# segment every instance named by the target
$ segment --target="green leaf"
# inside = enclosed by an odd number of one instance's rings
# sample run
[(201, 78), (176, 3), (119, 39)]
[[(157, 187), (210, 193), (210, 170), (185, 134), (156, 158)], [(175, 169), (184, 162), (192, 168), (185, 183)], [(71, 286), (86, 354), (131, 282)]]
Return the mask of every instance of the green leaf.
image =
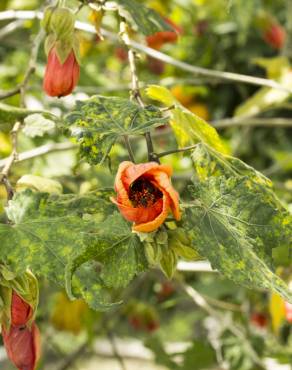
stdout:
[(263, 186), (263, 189), (272, 189), (272, 184), (271, 180), (266, 177), (261, 173), (239, 159), (226, 154), (220, 153), (211, 147), (207, 145), (203, 144), (198, 144), (195, 149), (192, 153), (192, 158), (196, 173), (196, 175), (200, 181), (208, 180), (209, 177), (213, 176), (238, 177), (248, 176), (250, 180), (254, 182)]
[(165, 349), (163, 344), (159, 338), (155, 336), (151, 336), (151, 337), (147, 339), (144, 343), (144, 345), (152, 351), (155, 357), (155, 361), (156, 363), (165, 367), (169, 369), (176, 370), (180, 370), (181, 368), (172, 358), (170, 354), (167, 353)]
[(233, 176), (228, 178), (224, 176), (210, 177), (203, 182), (195, 182), (189, 189), (193, 202), (186, 208), (183, 220), (183, 224), (197, 249), (201, 255), (209, 259), (213, 267), (221, 272), (227, 277), (249, 288), (262, 288), (276, 291), (285, 299), (292, 302), (292, 294), (286, 285), (272, 270), (272, 248), (284, 245), (290, 246), (292, 239), (292, 224), (291, 215), (283, 208), (279, 208), (279, 202), (270, 190), (264, 191), (262, 184), (254, 182), (247, 176)]
[(22, 191), (28, 188), (36, 191), (49, 193), (53, 193), (62, 194), (63, 190), (62, 185), (57, 181), (50, 179), (38, 176), (27, 174), (29, 175), (24, 175), (17, 181), (16, 186), (16, 190), (18, 191)]
[[(29, 189), (15, 195), (14, 199), (10, 201), (6, 212), (9, 219), (13, 224), (0, 224), (1, 258), (14, 273), (20, 274), (26, 271), (28, 266), (35, 273), (57, 283), (61, 286), (65, 285), (64, 275), (66, 266), (70, 261), (76, 250), (85, 249), (85, 243), (90, 243), (93, 239), (94, 232), (98, 227), (100, 221), (113, 212), (114, 207), (107, 199), (108, 193), (98, 192), (82, 196), (49, 194), (45, 193), (34, 193)], [(99, 284), (98, 291), (95, 286), (97, 277), (93, 272), (88, 276), (81, 271), (74, 281), (77, 287), (89, 304), (100, 305), (100, 296), (103, 292)]]
[(121, 16), (125, 17), (137, 26), (139, 31), (140, 31), (145, 35), (151, 35), (164, 30), (173, 30), (171, 26), (163, 20), (163, 18), (154, 10), (147, 7), (139, 2), (135, 0), (114, 0), (119, 6), (119, 12)]
[[(182, 370), (194, 370), (209, 369), (216, 364), (216, 356), (213, 348), (207, 343), (202, 342), (195, 340), (189, 348), (185, 351), (183, 361)], [(195, 368), (194, 366), (195, 363)]]
[(262, 174), (238, 159), (218, 152), (206, 145), (200, 143), (193, 152), (192, 155), (196, 176), (193, 180), (195, 184), (191, 191), (194, 200), (192, 210), (186, 210), (187, 215), (190, 211), (197, 221), (193, 218), (188, 219), (189, 225), (196, 222), (196, 229), (189, 230), (196, 236), (193, 240), (194, 245), (202, 256), (207, 257), (214, 266), (224, 274), (235, 281), (250, 287), (261, 287), (278, 291), (284, 297), (291, 300), (291, 294), (283, 282), (273, 272), (272, 266), (273, 262), (272, 258), (273, 248), (289, 249), (292, 239), (292, 220), (291, 216), (281, 203), (273, 191), (272, 182)]
[(136, 274), (143, 271), (147, 265), (144, 252), (144, 247), (136, 234), (131, 231), (131, 225), (123, 219), (121, 215), (117, 212), (107, 218), (104, 222), (100, 223), (98, 229), (95, 233), (90, 243), (87, 243), (84, 249), (75, 252), (71, 262), (68, 265), (66, 269), (66, 286), (68, 295), (72, 297), (71, 281), (73, 273), (82, 265), (89, 260), (94, 260), (98, 262), (99, 266), (99, 277), (101, 286), (117, 289), (124, 287), (129, 283)]
[(36, 113), (28, 116), (24, 119), (24, 125), (23, 130), (24, 134), (30, 137), (33, 137), (42, 136), (47, 133), (51, 132), (55, 127), (55, 122), (51, 120), (45, 118), (40, 114)]
[(226, 150), (215, 128), (210, 125), (197, 115), (189, 111), (179, 103), (165, 87), (151, 85), (147, 88), (146, 92), (149, 97), (162, 103), (167, 106), (174, 106), (174, 108), (170, 110), (170, 124), (176, 137), (179, 147), (183, 147), (200, 142), (205, 143), (222, 153), (226, 153)]
[(85, 157), (89, 162), (94, 164), (102, 162), (109, 153), (116, 140), (124, 135), (139, 135), (148, 131), (153, 127), (165, 124), (167, 119), (162, 117), (162, 113), (155, 107), (150, 105), (143, 108), (127, 99), (116, 97), (110, 97), (94, 96), (88, 100), (76, 103), (76, 110), (67, 116), (67, 121), (68, 125), (72, 126), (72, 133), (77, 139), (80, 145), (81, 155)]

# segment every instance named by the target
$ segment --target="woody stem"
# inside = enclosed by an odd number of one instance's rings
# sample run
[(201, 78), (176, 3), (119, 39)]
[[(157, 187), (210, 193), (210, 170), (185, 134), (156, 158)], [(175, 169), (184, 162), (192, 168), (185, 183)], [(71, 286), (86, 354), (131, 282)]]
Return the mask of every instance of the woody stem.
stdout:
[[(128, 31), (128, 25), (123, 19), (120, 23), (120, 32), (121, 38), (128, 50), (128, 57), (131, 74), (132, 87), (131, 90), (131, 98), (137, 101), (137, 102), (143, 109), (145, 106), (140, 93), (139, 84), (135, 59), (136, 59), (135, 52), (131, 46), (131, 42)], [(145, 136), (148, 154), (148, 161), (154, 161), (159, 162), (158, 158), (154, 152), (153, 144), (150, 132), (146, 132), (144, 136)]]

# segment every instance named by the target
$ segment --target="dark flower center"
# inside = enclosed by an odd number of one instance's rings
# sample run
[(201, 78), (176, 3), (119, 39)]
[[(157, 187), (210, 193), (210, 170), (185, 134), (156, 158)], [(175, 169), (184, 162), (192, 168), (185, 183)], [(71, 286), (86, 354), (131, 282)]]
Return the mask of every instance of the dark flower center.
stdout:
[(133, 207), (137, 208), (140, 207), (146, 208), (150, 207), (155, 204), (155, 202), (163, 197), (163, 193), (148, 180), (148, 179), (141, 177), (132, 183), (129, 190), (129, 199), (131, 200)]

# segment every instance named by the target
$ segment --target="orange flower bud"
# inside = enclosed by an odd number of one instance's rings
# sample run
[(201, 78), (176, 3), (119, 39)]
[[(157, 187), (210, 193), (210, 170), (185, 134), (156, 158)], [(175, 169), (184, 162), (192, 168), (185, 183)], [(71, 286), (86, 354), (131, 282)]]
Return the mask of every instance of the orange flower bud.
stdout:
[(46, 69), (44, 78), (43, 87), (46, 93), (50, 96), (55, 96), (60, 97), (68, 95), (72, 92), (76, 85), (79, 79), (80, 69), (79, 65), (76, 58), (73, 50), (72, 50), (63, 64), (60, 61), (57, 55), (55, 47), (52, 47), (49, 53), (48, 57), (48, 61)]
[(33, 314), (33, 310), (31, 306), (22, 299), (17, 293), (13, 291), (12, 295), (11, 310), (11, 325), (14, 326), (22, 326), (27, 324), (27, 323), (31, 318)]
[(284, 28), (280, 25), (276, 23), (272, 23), (265, 31), (263, 37), (267, 44), (268, 44), (276, 49), (281, 49), (284, 45), (286, 37), (286, 32)]
[(14, 365), (20, 370), (35, 370), (37, 363), (39, 359), (40, 351), (40, 336), (39, 331), (35, 323), (33, 323), (31, 328), (24, 326), (11, 326), (10, 330), (6, 330), (2, 325), (2, 331), (3, 341), (9, 358)]
[(174, 31), (161, 31), (149, 36), (146, 38), (147, 44), (150, 47), (154, 49), (158, 50), (166, 43), (173, 43), (177, 41), (178, 37), (179, 34), (182, 33), (182, 29), (169, 19), (165, 18), (164, 21), (174, 28)]
[(172, 171), (171, 167), (153, 162), (145, 163), (136, 165), (131, 162), (125, 161), (120, 164), (115, 181), (115, 189), (117, 193), (117, 199), (110, 198), (118, 207), (125, 219), (134, 223), (133, 230), (141, 232), (150, 232), (156, 230), (165, 220), (169, 212), (172, 212), (176, 220), (180, 220), (179, 200), (179, 196), (172, 186), (170, 178)]

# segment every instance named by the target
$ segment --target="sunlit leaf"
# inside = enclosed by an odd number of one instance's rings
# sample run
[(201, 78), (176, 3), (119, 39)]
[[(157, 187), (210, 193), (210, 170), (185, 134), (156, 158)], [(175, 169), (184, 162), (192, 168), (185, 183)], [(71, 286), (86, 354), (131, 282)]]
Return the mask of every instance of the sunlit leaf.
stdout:
[(188, 110), (179, 103), (166, 88), (154, 85), (150, 85), (146, 90), (147, 94), (150, 98), (158, 101), (169, 107), (174, 106), (169, 112), (170, 116), (170, 120), (169, 122), (175, 134), (179, 147), (183, 147), (200, 142), (206, 143), (222, 153), (226, 153), (226, 149), (222, 143), (216, 129), (201, 118)]

